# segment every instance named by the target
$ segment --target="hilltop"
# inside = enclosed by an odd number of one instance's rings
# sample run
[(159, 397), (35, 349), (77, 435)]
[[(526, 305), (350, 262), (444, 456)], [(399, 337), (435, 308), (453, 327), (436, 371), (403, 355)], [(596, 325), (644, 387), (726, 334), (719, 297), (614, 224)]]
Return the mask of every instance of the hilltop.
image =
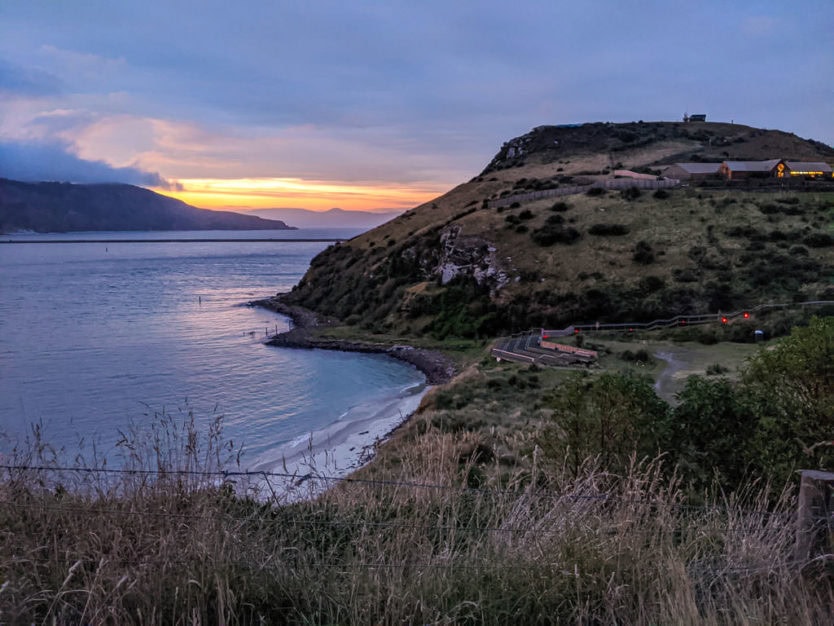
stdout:
[(290, 228), (284, 222), (225, 211), (214, 211), (196, 208), (183, 202), (140, 187), (124, 184), (78, 184), (51, 182), (30, 183), (0, 178), (0, 233), (24, 230), (41, 232), (165, 230), (258, 230)]
[[(574, 322), (637, 321), (672, 315), (713, 312), (766, 302), (834, 297), (834, 239), (831, 233), (834, 190), (829, 182), (811, 181), (764, 187), (715, 181), (704, 187), (694, 184), (661, 191), (628, 189), (631, 180), (617, 177), (624, 169), (655, 178), (665, 165), (683, 161), (763, 160), (781, 158), (803, 161), (834, 161), (833, 148), (780, 131), (720, 123), (638, 122), (625, 124), (602, 123), (539, 127), (504, 144), (479, 175), (444, 194), (348, 242), (332, 246), (315, 258), (299, 286), (281, 299), (369, 331), (441, 338), (449, 336), (482, 337), (540, 326), (561, 327)], [(589, 189), (591, 185), (626, 186), (622, 191), (601, 189), (559, 197), (536, 197), (536, 192), (570, 188)]]

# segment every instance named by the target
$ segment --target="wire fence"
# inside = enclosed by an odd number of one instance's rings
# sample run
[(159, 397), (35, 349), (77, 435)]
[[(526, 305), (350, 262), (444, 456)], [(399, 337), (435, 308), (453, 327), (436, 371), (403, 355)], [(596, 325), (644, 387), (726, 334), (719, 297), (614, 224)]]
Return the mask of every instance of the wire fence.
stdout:
[[(608, 493), (580, 493), (560, 491), (527, 485), (516, 488), (485, 488), (462, 485), (439, 484), (397, 480), (365, 478), (350, 476), (334, 476), (316, 473), (309, 478), (335, 484), (351, 484), (378, 487), (444, 491), (462, 494), (475, 494), (489, 496), (523, 496), (541, 501), (550, 500), (561, 504), (573, 502), (600, 502), (694, 511), (708, 511), (719, 513), (727, 510), (728, 506), (687, 504), (689, 503), (660, 501), (656, 499), (640, 499), (626, 498)], [(235, 470), (186, 470), (174, 469), (161, 471), (144, 469), (77, 467), (45, 465), (0, 464), (0, 470), (6, 472), (6, 480), (13, 479), (16, 474), (40, 473), (44, 472), (115, 475), (121, 476), (130, 475), (163, 479), (174, 477), (195, 477), (205, 479), (206, 484), (217, 484), (214, 479), (220, 478), (225, 481), (240, 477), (265, 479), (274, 478), (289, 480), (299, 480), (299, 474), (265, 471)], [(764, 516), (793, 517), (793, 512), (744, 509), (744, 515)]]
[[(647, 544), (657, 542), (659, 533), (665, 533), (673, 543), (687, 536), (746, 542), (754, 538), (759, 545), (775, 542), (773, 559), (763, 559), (758, 553), (745, 562), (744, 549), (730, 563), (728, 555), (709, 562), (694, 561), (687, 567), (703, 570), (704, 577), (739, 576), (801, 570), (813, 563), (828, 563), (834, 556), (827, 553), (798, 558), (785, 545), (786, 533), (792, 536), (795, 516), (784, 499), (778, 510), (748, 508), (737, 504), (691, 504), (661, 497), (631, 497), (626, 493), (589, 493), (543, 489), (530, 484), (519, 488), (479, 488), (471, 486), (320, 474), (316, 478), (333, 483), (400, 489), (453, 492), (453, 496), (476, 495), (487, 513), (458, 516), (453, 505), (429, 515), (419, 514), (416, 521), (396, 518), (400, 512), (356, 505), (343, 510), (314, 500), (292, 507), (279, 502), (218, 505), (210, 499), (196, 500), (192, 508), (174, 491), (170, 499), (74, 498), (56, 494), (47, 498), (24, 499), (6, 498), (2, 503), (4, 519), (33, 520), (49, 534), (53, 521), (71, 519), (70, 527), (86, 528), (107, 538), (106, 528), (129, 528), (138, 535), (157, 531), (169, 541), (183, 533), (217, 533), (244, 538), (254, 528), (272, 539), (258, 547), (261, 562), (225, 550), (221, 555), (196, 551), (189, 546), (170, 554), (159, 544), (120, 544), (120, 548), (91, 553), (98, 541), (78, 545), (62, 536), (67, 521), (55, 525), (56, 543), (65, 545), (60, 551), (47, 546), (22, 552), (7, 544), (4, 556), (6, 568), (48, 567), (69, 570), (80, 567), (133, 569), (177, 567), (185, 571), (235, 567), (257, 572), (290, 569), (304, 563), (305, 546), (315, 554), (313, 567), (328, 571), (389, 570), (484, 572), (493, 568), (473, 546), (487, 545), (493, 535), (512, 546), (517, 542), (539, 545), (576, 527), (584, 537), (605, 543), (624, 535)], [(120, 468), (79, 467), (6, 463), (0, 466), (0, 486), (17, 479), (39, 479), (45, 474), (122, 477), (137, 476), (143, 479), (198, 478), (209, 484), (240, 478), (298, 479), (295, 474), (265, 471)], [(320, 550), (322, 542), (380, 535), (429, 538), (438, 546), (456, 546), (451, 553), (436, 547), (423, 556), (399, 551), (375, 554)], [(536, 559), (536, 566), (557, 575), (581, 577), (577, 571), (565, 568), (565, 560)], [(660, 517), (667, 521), (657, 526), (647, 521)], [(498, 506), (492, 507), (490, 497), (497, 497)]]
[(554, 362), (552, 358), (560, 353), (540, 348), (538, 345), (530, 346), (528, 340), (523, 348), (519, 348), (518, 343), (521, 338), (537, 337), (543, 340), (572, 336), (582, 333), (587, 334), (624, 333), (628, 334), (708, 324), (730, 324), (736, 320), (755, 320), (755, 314), (772, 310), (799, 309), (814, 307), (834, 307), (834, 300), (815, 300), (796, 303), (766, 303), (735, 311), (700, 314), (687, 314), (645, 322), (589, 323), (576, 323), (561, 329), (536, 328), (496, 339), (490, 355), (498, 358), (519, 363), (565, 366), (571, 364), (564, 362), (564, 354)]

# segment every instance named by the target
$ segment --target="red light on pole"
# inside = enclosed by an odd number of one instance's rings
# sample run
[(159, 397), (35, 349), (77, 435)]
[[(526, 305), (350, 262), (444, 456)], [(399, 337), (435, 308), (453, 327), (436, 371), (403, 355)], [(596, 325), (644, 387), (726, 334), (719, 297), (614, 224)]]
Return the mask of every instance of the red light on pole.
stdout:
[(721, 322), (722, 324), (726, 324), (728, 323), (728, 319), (726, 316), (722, 316), (721, 318)]
[(576, 328), (574, 330), (574, 334), (578, 334), (580, 333), (580, 329)]
[(746, 311), (743, 314), (743, 318), (745, 319), (749, 319), (750, 317), (750, 313)]

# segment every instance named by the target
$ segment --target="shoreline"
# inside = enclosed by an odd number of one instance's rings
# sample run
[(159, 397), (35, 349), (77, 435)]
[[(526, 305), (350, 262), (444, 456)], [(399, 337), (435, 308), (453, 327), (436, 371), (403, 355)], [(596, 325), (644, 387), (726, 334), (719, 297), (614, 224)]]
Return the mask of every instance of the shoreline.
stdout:
[(255, 473), (262, 472), (283, 472), (283, 477), (264, 482), (259, 480), (254, 483), (262, 488), (266, 486), (273, 497), (277, 495), (289, 501), (310, 500), (373, 461), (376, 455), (378, 446), (387, 441), (398, 428), (415, 414), (424, 396), (431, 388), (426, 385), (418, 385), (386, 399), (378, 405), (367, 404), (349, 409), (334, 422), (317, 431), (296, 438), (283, 444), (268, 454), (263, 454), (249, 470)]
[(281, 496), (292, 500), (309, 499), (333, 486), (332, 479), (339, 480), (368, 465), (375, 457), (378, 446), (384, 443), (417, 412), (424, 396), (433, 386), (450, 382), (458, 372), (450, 358), (441, 353), (406, 345), (389, 345), (358, 341), (323, 339), (316, 337), (312, 330), (333, 325), (331, 320), (321, 319), (313, 310), (283, 302), (280, 295), (250, 302), (248, 306), (257, 306), (288, 317), (292, 327), (287, 331), (274, 335), (265, 344), (294, 349), (322, 349), (346, 352), (385, 354), (415, 367), (425, 375), (426, 381), (416, 389), (403, 391), (397, 398), (390, 398), (382, 406), (372, 409), (364, 406), (365, 412), (351, 415), (352, 410), (325, 428), (282, 446), (280, 458), (264, 459), (256, 464), (259, 469), (282, 468), (294, 477), (280, 488)]
[(333, 324), (330, 320), (322, 320), (315, 312), (300, 306), (288, 304), (282, 301), (279, 294), (273, 297), (250, 302), (249, 305), (267, 309), (290, 318), (292, 325), (291, 330), (272, 336), (265, 344), (274, 346), (298, 349), (322, 349), (349, 352), (386, 354), (396, 359), (413, 365), (424, 374), (428, 385), (438, 385), (450, 382), (458, 372), (452, 360), (440, 352), (398, 344), (393, 345), (360, 341), (316, 338), (310, 329), (324, 328)]

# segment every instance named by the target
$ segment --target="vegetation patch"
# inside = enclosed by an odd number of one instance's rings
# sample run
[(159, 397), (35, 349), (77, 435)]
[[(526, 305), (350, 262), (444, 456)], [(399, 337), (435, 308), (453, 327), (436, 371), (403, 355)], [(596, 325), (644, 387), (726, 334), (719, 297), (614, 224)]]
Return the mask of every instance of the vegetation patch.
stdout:
[(592, 225), (588, 230), (589, 234), (597, 236), (623, 236), (629, 234), (629, 227), (623, 224), (613, 223), (598, 223)]

